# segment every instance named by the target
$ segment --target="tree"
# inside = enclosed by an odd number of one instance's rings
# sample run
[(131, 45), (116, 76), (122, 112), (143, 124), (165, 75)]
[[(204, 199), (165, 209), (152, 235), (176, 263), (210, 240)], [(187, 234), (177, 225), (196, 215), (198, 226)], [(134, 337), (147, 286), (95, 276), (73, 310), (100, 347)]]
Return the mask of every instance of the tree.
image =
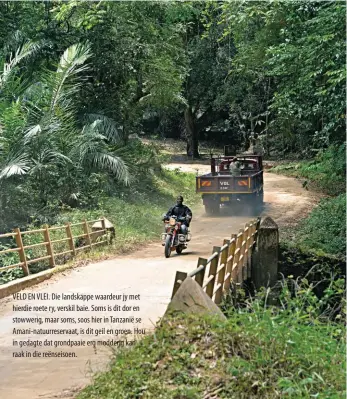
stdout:
[[(187, 144), (187, 155), (195, 158), (199, 158), (199, 151), (198, 147), (200, 134), (206, 127), (221, 119), (221, 113), (226, 106), (217, 102), (218, 93), (221, 89), (228, 71), (228, 66), (229, 58), (232, 53), (229, 42), (218, 40), (220, 31), (218, 25), (212, 21), (219, 9), (204, 3), (195, 3), (194, 7), (186, 8), (186, 13), (184, 14), (185, 36), (185, 49), (187, 57), (187, 74), (183, 86), (184, 88), (183, 93), (185, 106), (184, 110), (185, 132)], [(206, 35), (207, 27), (210, 34)]]
[[(70, 47), (63, 53), (55, 71), (44, 71), (39, 82), (34, 83), (22, 93), (17, 93), (15, 103), (7, 104), (0, 116), (1, 131), (0, 176), (1, 191), (6, 198), (7, 185), (20, 184), (28, 184), (34, 198), (36, 193), (39, 206), (46, 207), (49, 203), (76, 196), (84, 177), (89, 176), (96, 170), (105, 170), (126, 183), (129, 179), (127, 168), (122, 159), (110, 150), (110, 145), (117, 143), (117, 132), (109, 119), (95, 115), (87, 115), (88, 123), (80, 130), (76, 114), (77, 110), (76, 98), (83, 83), (83, 76), (88, 68), (86, 62), (91, 55), (89, 47), (78, 44)], [(28, 42), (23, 48), (19, 49), (9, 63), (4, 63), (4, 72), (0, 78), (4, 102), (12, 82), (11, 94), (15, 95), (18, 66), (21, 60), (29, 56), (36, 47)], [(13, 132), (13, 124), (14, 114), (22, 120), (17, 122)], [(9, 201), (3, 198), (2, 203)], [(14, 191), (9, 190), (10, 195)], [(2, 210), (6, 212), (6, 207)]]
[(223, 10), (219, 21), (224, 27), (224, 36), (231, 36), (235, 44), (237, 53), (231, 64), (228, 82), (222, 96), (222, 101), (229, 101), (236, 117), (243, 113), (244, 117), (238, 118), (244, 128), (243, 120), (248, 120), (249, 130), (253, 130), (252, 122), (257, 121), (263, 127), (260, 132), (272, 132), (278, 149), (303, 151), (309, 146), (326, 147), (330, 142), (343, 140), (344, 123), (345, 69), (341, 51), (343, 47), (343, 32), (345, 28), (345, 7), (339, 2), (249, 2), (225, 3), (219, 7)]
[(165, 110), (181, 100), (182, 77), (185, 73), (180, 24), (172, 22), (169, 17), (177, 5), (173, 3), (158, 3), (154, 6), (150, 3), (123, 2), (89, 3), (69, 3), (60, 5), (56, 10), (56, 19), (61, 22), (68, 20), (73, 29), (84, 31), (82, 35), (90, 41), (93, 54), (91, 61), (91, 75), (88, 83), (85, 87), (82, 95), (84, 99), (83, 106), (83, 112), (92, 112), (103, 109), (103, 113), (117, 121), (118, 127), (123, 130), (125, 139), (129, 134), (138, 132), (142, 125), (144, 112), (151, 110)]

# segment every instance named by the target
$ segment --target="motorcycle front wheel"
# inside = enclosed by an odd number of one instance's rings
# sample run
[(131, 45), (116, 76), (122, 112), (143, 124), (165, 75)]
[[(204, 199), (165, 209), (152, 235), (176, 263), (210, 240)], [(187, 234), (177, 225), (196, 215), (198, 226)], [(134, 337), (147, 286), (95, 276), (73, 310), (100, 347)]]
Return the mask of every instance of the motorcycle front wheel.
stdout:
[(165, 251), (164, 249), (165, 257), (168, 258), (169, 258), (171, 254), (171, 241), (172, 237), (171, 235), (167, 235), (165, 243)]

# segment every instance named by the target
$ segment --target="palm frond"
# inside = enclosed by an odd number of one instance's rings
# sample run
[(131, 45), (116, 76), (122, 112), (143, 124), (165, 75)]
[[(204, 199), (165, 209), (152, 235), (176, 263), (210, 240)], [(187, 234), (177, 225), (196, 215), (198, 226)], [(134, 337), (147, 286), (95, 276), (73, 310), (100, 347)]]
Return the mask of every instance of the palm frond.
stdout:
[(87, 114), (84, 119), (87, 123), (92, 124), (96, 123), (94, 126), (98, 129), (99, 133), (103, 134), (107, 138), (109, 142), (114, 144), (124, 139), (122, 131), (118, 128), (115, 120), (106, 116), (101, 114), (94, 113), (92, 114)]
[(17, 153), (8, 160), (5, 164), (0, 170), (0, 180), (11, 177), (12, 176), (19, 175), (23, 175), (27, 173), (30, 169), (30, 162), (26, 154), (21, 153)]
[(186, 98), (181, 94), (179, 93), (180, 94), (175, 94), (174, 97), (178, 103), (182, 104), (186, 106), (188, 106), (188, 102)]
[(8, 81), (14, 69), (22, 60), (31, 56), (37, 53), (37, 51), (41, 49), (42, 45), (40, 42), (26, 41), (22, 46), (18, 47), (14, 54), (12, 52), (10, 56), (9, 62), (5, 62), (3, 66), (3, 71), (0, 75), (0, 87), (3, 88)]
[(91, 162), (94, 167), (106, 170), (114, 174), (117, 179), (124, 182), (125, 184), (129, 184), (129, 173), (127, 167), (122, 159), (110, 153), (105, 153), (97, 152), (93, 154), (92, 153)]
[(40, 125), (39, 124), (32, 127), (28, 128), (24, 134), (24, 143), (27, 144), (32, 138), (36, 136), (43, 131)]
[(34, 155), (36, 156), (32, 158), (31, 161), (33, 165), (30, 170), (30, 174), (33, 175), (42, 170), (46, 169), (46, 170), (53, 166), (59, 166), (64, 167), (68, 164), (73, 164), (70, 158), (59, 152), (48, 148), (44, 148)]
[(128, 168), (123, 159), (112, 153), (110, 153), (106, 142), (106, 137), (95, 130), (91, 125), (86, 125), (83, 129), (82, 133), (75, 141), (69, 156), (72, 159), (78, 164), (83, 165), (83, 167), (87, 169), (89, 168), (102, 169), (114, 174), (117, 179), (124, 182), (126, 184), (128, 184), (130, 180), (130, 176)]
[(64, 164), (72, 162), (70, 158), (67, 156), (57, 151), (50, 149), (47, 148), (43, 150), (42, 155), (42, 159), (46, 162), (52, 162), (64, 165)]
[[(60, 60), (57, 70), (53, 76), (53, 86), (51, 104), (50, 108), (52, 112), (55, 107), (60, 100), (63, 94), (62, 92), (65, 83), (71, 78), (75, 75), (79, 74), (89, 68), (87, 65), (83, 65), (87, 59), (91, 56), (90, 50), (90, 46), (88, 44), (84, 45), (80, 44), (75, 44), (66, 49)], [(77, 89), (81, 86), (82, 82), (76, 83), (67, 89), (67, 87), (65, 91), (65, 96), (68, 97), (75, 93)]]

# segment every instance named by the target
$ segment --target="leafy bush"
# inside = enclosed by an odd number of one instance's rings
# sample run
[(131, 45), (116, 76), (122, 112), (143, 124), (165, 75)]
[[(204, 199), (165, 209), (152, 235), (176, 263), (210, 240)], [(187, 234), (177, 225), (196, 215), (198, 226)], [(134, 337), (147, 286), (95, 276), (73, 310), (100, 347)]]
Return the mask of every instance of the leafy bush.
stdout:
[[(96, 249), (104, 252), (124, 252), (154, 239), (158, 240), (162, 227), (161, 216), (168, 208), (174, 204), (177, 194), (183, 194), (186, 205), (193, 206), (201, 199), (192, 189), (195, 185), (195, 175), (188, 173), (163, 170), (155, 174), (148, 169), (144, 169), (148, 172), (143, 172), (141, 178), (137, 175), (137, 181), (130, 187), (126, 188), (118, 186), (111, 187), (109, 193), (101, 192), (98, 200), (98, 206), (93, 208), (73, 208), (66, 206), (49, 219), (59, 226), (67, 222), (76, 223), (83, 221), (84, 219), (91, 220), (104, 216), (114, 224), (116, 232), (116, 240), (111, 247)], [(1, 272), (1, 266), (19, 263), (18, 253), (9, 253), (0, 256), (0, 285), (23, 276), (22, 270), (18, 269)], [(32, 234), (23, 236), (24, 245), (36, 244), (43, 241), (42, 234)], [(27, 258), (32, 259), (45, 255), (46, 248), (42, 246), (27, 250)], [(48, 261), (44, 261), (30, 265), (30, 273), (36, 273), (48, 267)], [(26, 226), (25, 230), (32, 230), (40, 226), (42, 222), (47, 223), (42, 217), (35, 219), (33, 224)], [(51, 232), (51, 239), (56, 240), (65, 237), (64, 229)], [(67, 242), (54, 244), (56, 253), (68, 250)], [(0, 244), (0, 250), (15, 246), (14, 240), (7, 240), (6, 244)], [(72, 228), (74, 235), (79, 235), (84, 232), (77, 226)], [(58, 264), (67, 262), (65, 257), (55, 262)], [(145, 147), (142, 151), (148, 151)]]
[(322, 200), (318, 206), (311, 213), (308, 218), (303, 221), (299, 227), (298, 241), (302, 247), (311, 249), (340, 256), (346, 254), (346, 198), (345, 194), (341, 194), (334, 198)]
[(308, 179), (316, 188), (330, 195), (337, 195), (345, 191), (346, 165), (345, 152), (346, 148), (345, 144), (338, 146), (331, 146), (326, 150), (319, 153), (314, 160), (284, 164), (271, 169), (272, 172), (284, 174), (291, 176)]
[[(346, 390), (345, 373), (345, 327), (343, 323), (323, 322), (318, 319), (319, 311), (318, 300), (312, 292), (312, 287), (302, 286), (298, 288), (293, 298), (285, 280), (280, 296), (280, 307), (267, 306), (268, 291), (261, 292), (257, 298), (249, 301), (247, 307), (240, 309), (229, 308), (228, 320), (224, 322), (210, 317), (177, 315), (165, 320), (156, 330), (154, 335), (148, 336), (140, 341), (131, 349), (122, 349), (115, 355), (109, 371), (98, 375), (93, 384), (86, 388), (79, 394), (78, 399), (109, 398), (137, 398), (135, 397), (166, 399), (188, 398), (193, 399), (208, 398), (239, 399), (260, 398), (269, 399), (281, 397), (302, 398), (343, 398)], [(324, 301), (334, 294), (327, 291)], [(336, 281), (336, 286), (339, 290), (341, 285)]]

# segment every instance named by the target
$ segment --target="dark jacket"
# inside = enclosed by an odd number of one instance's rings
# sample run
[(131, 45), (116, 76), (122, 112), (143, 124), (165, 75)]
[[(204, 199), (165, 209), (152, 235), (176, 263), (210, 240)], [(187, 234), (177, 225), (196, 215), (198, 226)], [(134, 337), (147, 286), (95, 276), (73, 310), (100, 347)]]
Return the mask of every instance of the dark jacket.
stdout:
[(179, 218), (188, 216), (192, 217), (192, 212), (189, 207), (188, 207), (185, 205), (177, 205), (177, 204), (170, 208), (166, 215), (167, 219), (168, 218), (173, 215)]

